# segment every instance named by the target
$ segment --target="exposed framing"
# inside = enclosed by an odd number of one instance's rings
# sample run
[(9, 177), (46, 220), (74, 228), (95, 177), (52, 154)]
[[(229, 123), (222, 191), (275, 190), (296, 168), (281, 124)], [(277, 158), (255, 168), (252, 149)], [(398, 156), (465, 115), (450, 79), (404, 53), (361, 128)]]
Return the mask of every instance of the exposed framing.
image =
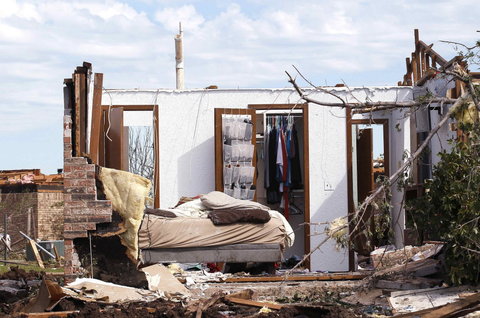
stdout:
[[(153, 111), (153, 120), (154, 142), (154, 163), (155, 167), (154, 172), (154, 207), (159, 209), (160, 205), (160, 155), (159, 128), (159, 112), (158, 105), (102, 105), (101, 108), (102, 114), (102, 118), (107, 119), (109, 109), (120, 109), (124, 111)], [(100, 142), (100, 151), (98, 152), (102, 158), (102, 142)], [(120, 154), (123, 153), (123, 149), (120, 149)], [(101, 157), (99, 162), (103, 162)]]
[[(383, 125), (383, 142), (384, 152), (385, 172), (386, 176), (390, 176), (390, 151), (389, 142), (390, 138), (389, 133), (389, 119), (352, 119), (352, 114), (351, 109), (346, 108), (346, 147), (347, 155), (346, 153), (347, 161), (347, 183), (348, 213), (349, 231), (352, 232), (353, 228), (351, 224), (353, 217), (354, 210), (353, 193), (353, 182), (352, 159), (352, 125), (359, 124), (379, 124)], [(354, 252), (350, 247), (349, 254), (349, 271), (355, 271)]]
[(102, 114), (101, 101), (102, 97), (103, 81), (103, 73), (96, 73), (94, 76), (94, 89), (93, 94), (92, 113), (91, 130), (89, 152), (93, 163), (98, 164), (99, 162), (99, 153), (101, 124)]
[[(247, 108), (255, 110), (255, 112), (263, 110), (289, 110), (293, 108), (302, 110), (303, 118), (304, 158), (303, 157), (304, 168), (303, 175), (305, 208), (304, 213), (304, 221), (307, 225), (310, 224), (310, 184), (309, 175), (310, 177), (309, 168), (309, 128), (308, 103), (302, 104), (249, 104)], [(310, 226), (305, 226), (304, 237), (304, 253), (306, 254), (310, 253)], [(310, 268), (310, 257), (305, 262), (308, 268)]]

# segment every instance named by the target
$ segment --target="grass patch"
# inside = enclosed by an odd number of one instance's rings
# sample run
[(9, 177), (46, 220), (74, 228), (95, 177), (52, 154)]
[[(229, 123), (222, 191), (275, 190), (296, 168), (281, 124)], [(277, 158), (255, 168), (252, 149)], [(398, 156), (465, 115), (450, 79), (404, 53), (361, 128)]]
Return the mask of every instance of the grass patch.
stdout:
[(18, 267), (28, 272), (32, 270), (38, 272), (55, 273), (62, 272), (64, 271), (63, 267), (52, 267), (40, 268), (37, 264), (32, 262), (32, 264), (26, 265), (6, 264), (0, 262), (0, 274), (10, 271), (10, 267)]

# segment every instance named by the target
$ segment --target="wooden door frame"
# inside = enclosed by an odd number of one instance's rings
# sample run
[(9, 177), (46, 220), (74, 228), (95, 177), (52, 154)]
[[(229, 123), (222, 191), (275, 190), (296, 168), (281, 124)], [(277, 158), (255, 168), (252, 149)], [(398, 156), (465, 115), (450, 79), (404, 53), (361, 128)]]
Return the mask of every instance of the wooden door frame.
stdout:
[[(377, 119), (352, 119), (352, 114), (350, 109), (346, 109), (346, 147), (347, 155), (347, 183), (348, 189), (347, 193), (348, 207), (348, 220), (350, 225), (349, 227), (350, 233), (353, 229), (351, 226), (351, 221), (353, 217), (354, 210), (353, 193), (353, 182), (352, 159), (352, 125), (357, 124), (379, 124), (383, 125), (383, 138), (385, 175), (390, 177), (390, 169), (389, 126), (389, 120), (385, 118)], [(355, 271), (354, 252), (350, 247), (349, 252), (349, 271)]]
[[(153, 111), (153, 120), (154, 140), (154, 208), (160, 208), (160, 168), (159, 127), (159, 109), (158, 105), (101, 105), (102, 114), (110, 109), (114, 109), (119, 108), (124, 110), (122, 111)], [(123, 153), (123, 150), (120, 151)]]
[[(255, 110), (255, 112), (263, 110), (290, 110), (294, 108), (297, 109), (302, 110), (303, 120), (303, 140), (304, 156), (303, 160), (304, 166), (303, 176), (305, 208), (304, 215), (304, 221), (306, 224), (310, 224), (310, 198), (309, 163), (309, 132), (308, 109), (308, 103), (303, 104), (249, 104), (247, 108)], [(310, 244), (310, 226), (305, 226), (304, 239), (304, 253), (305, 255), (309, 254), (311, 249)], [(310, 270), (310, 258), (306, 258), (305, 264)]]

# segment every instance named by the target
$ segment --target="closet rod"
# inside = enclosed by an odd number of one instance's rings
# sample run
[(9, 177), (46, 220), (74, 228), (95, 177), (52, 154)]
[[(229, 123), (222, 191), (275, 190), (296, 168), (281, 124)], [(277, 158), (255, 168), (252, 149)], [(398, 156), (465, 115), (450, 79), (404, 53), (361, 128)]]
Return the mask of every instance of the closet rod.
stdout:
[(283, 114), (278, 114), (280, 115), (274, 114), (268, 114), (265, 116), (269, 117), (273, 117), (277, 116), (282, 117), (288, 118), (286, 117), (297, 118), (302, 118), (305, 116), (301, 115), (290, 115), (290, 116)]

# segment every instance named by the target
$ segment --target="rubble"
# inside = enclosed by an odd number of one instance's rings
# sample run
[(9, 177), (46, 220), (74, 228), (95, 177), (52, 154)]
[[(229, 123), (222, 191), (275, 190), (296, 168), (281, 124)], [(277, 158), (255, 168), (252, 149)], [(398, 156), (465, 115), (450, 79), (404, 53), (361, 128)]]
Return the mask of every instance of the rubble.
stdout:
[[(146, 274), (149, 290), (124, 286), (88, 278), (79, 279), (63, 287), (39, 273), (28, 273), (17, 268), (1, 276), (0, 289), (15, 289), (0, 307), (0, 317), (200, 317), (389, 317), (460, 317), (459, 313), (466, 314), (480, 310), (480, 294), (475, 287), (452, 288), (444, 285), (420, 289), (433, 283), (441, 285), (441, 278), (415, 277), (420, 264), (435, 261), (427, 252), (428, 258), (419, 258), (406, 264), (385, 268), (369, 276), (364, 273), (330, 274), (322, 273), (293, 273), (289, 276), (281, 275), (259, 275), (208, 273), (205, 269), (193, 271), (181, 269), (193, 267), (181, 264), (172, 264), (168, 267), (161, 265), (154, 265), (142, 269)], [(413, 272), (404, 268), (416, 268)]]
[[(124, 252), (126, 247), (121, 245), (118, 238), (103, 238), (99, 240), (94, 237), (91, 243), (103, 250), (110, 250), (103, 257), (114, 259), (115, 267), (105, 267), (99, 255), (95, 255), (93, 271), (103, 279), (81, 278), (69, 284), (46, 277), (45, 273), (27, 272), (15, 267), (0, 277), (0, 317), (226, 317), (390, 317), (457, 317), (459, 312), (467, 314), (479, 309), (479, 292), (475, 287), (452, 288), (444, 284), (442, 276), (442, 244), (431, 244), (398, 250), (378, 250), (370, 261), (380, 266), (372, 271), (337, 273), (315, 273), (302, 269), (291, 272), (287, 269), (278, 270), (275, 275), (264, 273), (255, 275), (243, 272), (231, 273), (213, 272), (217, 266), (199, 263), (162, 265), (158, 264), (135, 270), (144, 276), (140, 279), (129, 274), (121, 275), (129, 278), (114, 284), (111, 278), (118, 274), (134, 272), (125, 263), (114, 257), (118, 254), (128, 260)], [(79, 247), (86, 246), (79, 249), (81, 256), (88, 255), (88, 240), (77, 241)], [(382, 259), (380, 253), (387, 258)]]

